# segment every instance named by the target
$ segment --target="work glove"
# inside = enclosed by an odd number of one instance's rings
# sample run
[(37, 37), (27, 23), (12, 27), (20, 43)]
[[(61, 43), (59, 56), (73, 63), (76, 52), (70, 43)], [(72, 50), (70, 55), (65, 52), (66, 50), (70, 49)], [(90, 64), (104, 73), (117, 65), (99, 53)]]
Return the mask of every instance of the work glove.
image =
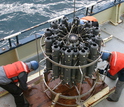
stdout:
[(106, 67), (104, 68), (106, 69), (100, 69), (98, 68), (99, 73), (105, 75), (107, 75), (108, 70), (110, 66), (108, 63)]
[(107, 71), (102, 69), (98, 69), (99, 73), (105, 75), (107, 74)]

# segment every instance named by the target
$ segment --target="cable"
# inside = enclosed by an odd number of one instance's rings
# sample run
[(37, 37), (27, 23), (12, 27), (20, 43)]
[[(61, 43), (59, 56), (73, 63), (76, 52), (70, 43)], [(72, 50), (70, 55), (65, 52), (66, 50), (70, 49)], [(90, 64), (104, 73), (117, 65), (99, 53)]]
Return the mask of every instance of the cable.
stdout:
[(75, 16), (75, 1), (77, 0), (74, 0), (74, 12), (73, 16), (74, 14), (73, 19)]

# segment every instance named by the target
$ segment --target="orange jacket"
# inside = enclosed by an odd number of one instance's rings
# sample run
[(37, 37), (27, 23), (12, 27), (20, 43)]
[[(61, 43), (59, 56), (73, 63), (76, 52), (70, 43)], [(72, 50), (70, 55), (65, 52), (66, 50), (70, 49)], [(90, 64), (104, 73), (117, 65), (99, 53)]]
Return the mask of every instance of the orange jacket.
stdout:
[(112, 75), (114, 76), (116, 74), (122, 69), (124, 68), (124, 54), (119, 52), (114, 52), (116, 51), (112, 52), (109, 62), (110, 64), (110, 70), (108, 72)]
[(94, 22), (98, 22), (96, 18), (92, 16), (88, 16), (80, 18), (83, 20), (93, 21)]
[(14, 63), (3, 66), (5, 72), (7, 77), (10, 78), (12, 78), (18, 76), (20, 73), (26, 71), (24, 72), (29, 72), (29, 70), (26, 64), (20, 61), (16, 61), (18, 62), (14, 62)]

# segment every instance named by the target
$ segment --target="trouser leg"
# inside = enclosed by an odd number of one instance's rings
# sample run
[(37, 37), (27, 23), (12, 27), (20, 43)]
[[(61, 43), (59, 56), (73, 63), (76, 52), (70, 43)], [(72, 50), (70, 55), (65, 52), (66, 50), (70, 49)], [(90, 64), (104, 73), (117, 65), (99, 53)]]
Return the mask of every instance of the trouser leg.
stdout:
[(123, 69), (119, 71), (118, 74), (118, 80), (116, 84), (115, 92), (108, 97), (107, 99), (110, 101), (114, 101), (115, 102), (119, 100), (121, 93), (124, 87), (124, 69)]
[(13, 94), (14, 98), (16, 104), (16, 107), (24, 107), (24, 99), (23, 94), (21, 95), (14, 95)]
[(117, 102), (119, 99), (122, 91), (124, 87), (124, 82), (119, 80), (118, 80), (116, 84), (115, 92), (110, 95), (109, 96), (107, 99), (109, 101)]
[(10, 83), (6, 85), (0, 85), (3, 89), (7, 90), (9, 93), (13, 95), (16, 105), (16, 107), (28, 107), (30, 106), (25, 106), (25, 101), (22, 90), (14, 83)]

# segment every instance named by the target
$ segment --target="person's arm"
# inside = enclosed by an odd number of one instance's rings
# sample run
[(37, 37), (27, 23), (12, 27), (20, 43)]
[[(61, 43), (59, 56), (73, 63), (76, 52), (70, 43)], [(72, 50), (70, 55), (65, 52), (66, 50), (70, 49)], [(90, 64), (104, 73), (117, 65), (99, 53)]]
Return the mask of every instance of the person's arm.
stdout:
[(27, 90), (28, 89), (27, 82), (28, 74), (26, 72), (22, 72), (18, 75), (18, 79), (20, 84), (20, 88), (23, 90)]

